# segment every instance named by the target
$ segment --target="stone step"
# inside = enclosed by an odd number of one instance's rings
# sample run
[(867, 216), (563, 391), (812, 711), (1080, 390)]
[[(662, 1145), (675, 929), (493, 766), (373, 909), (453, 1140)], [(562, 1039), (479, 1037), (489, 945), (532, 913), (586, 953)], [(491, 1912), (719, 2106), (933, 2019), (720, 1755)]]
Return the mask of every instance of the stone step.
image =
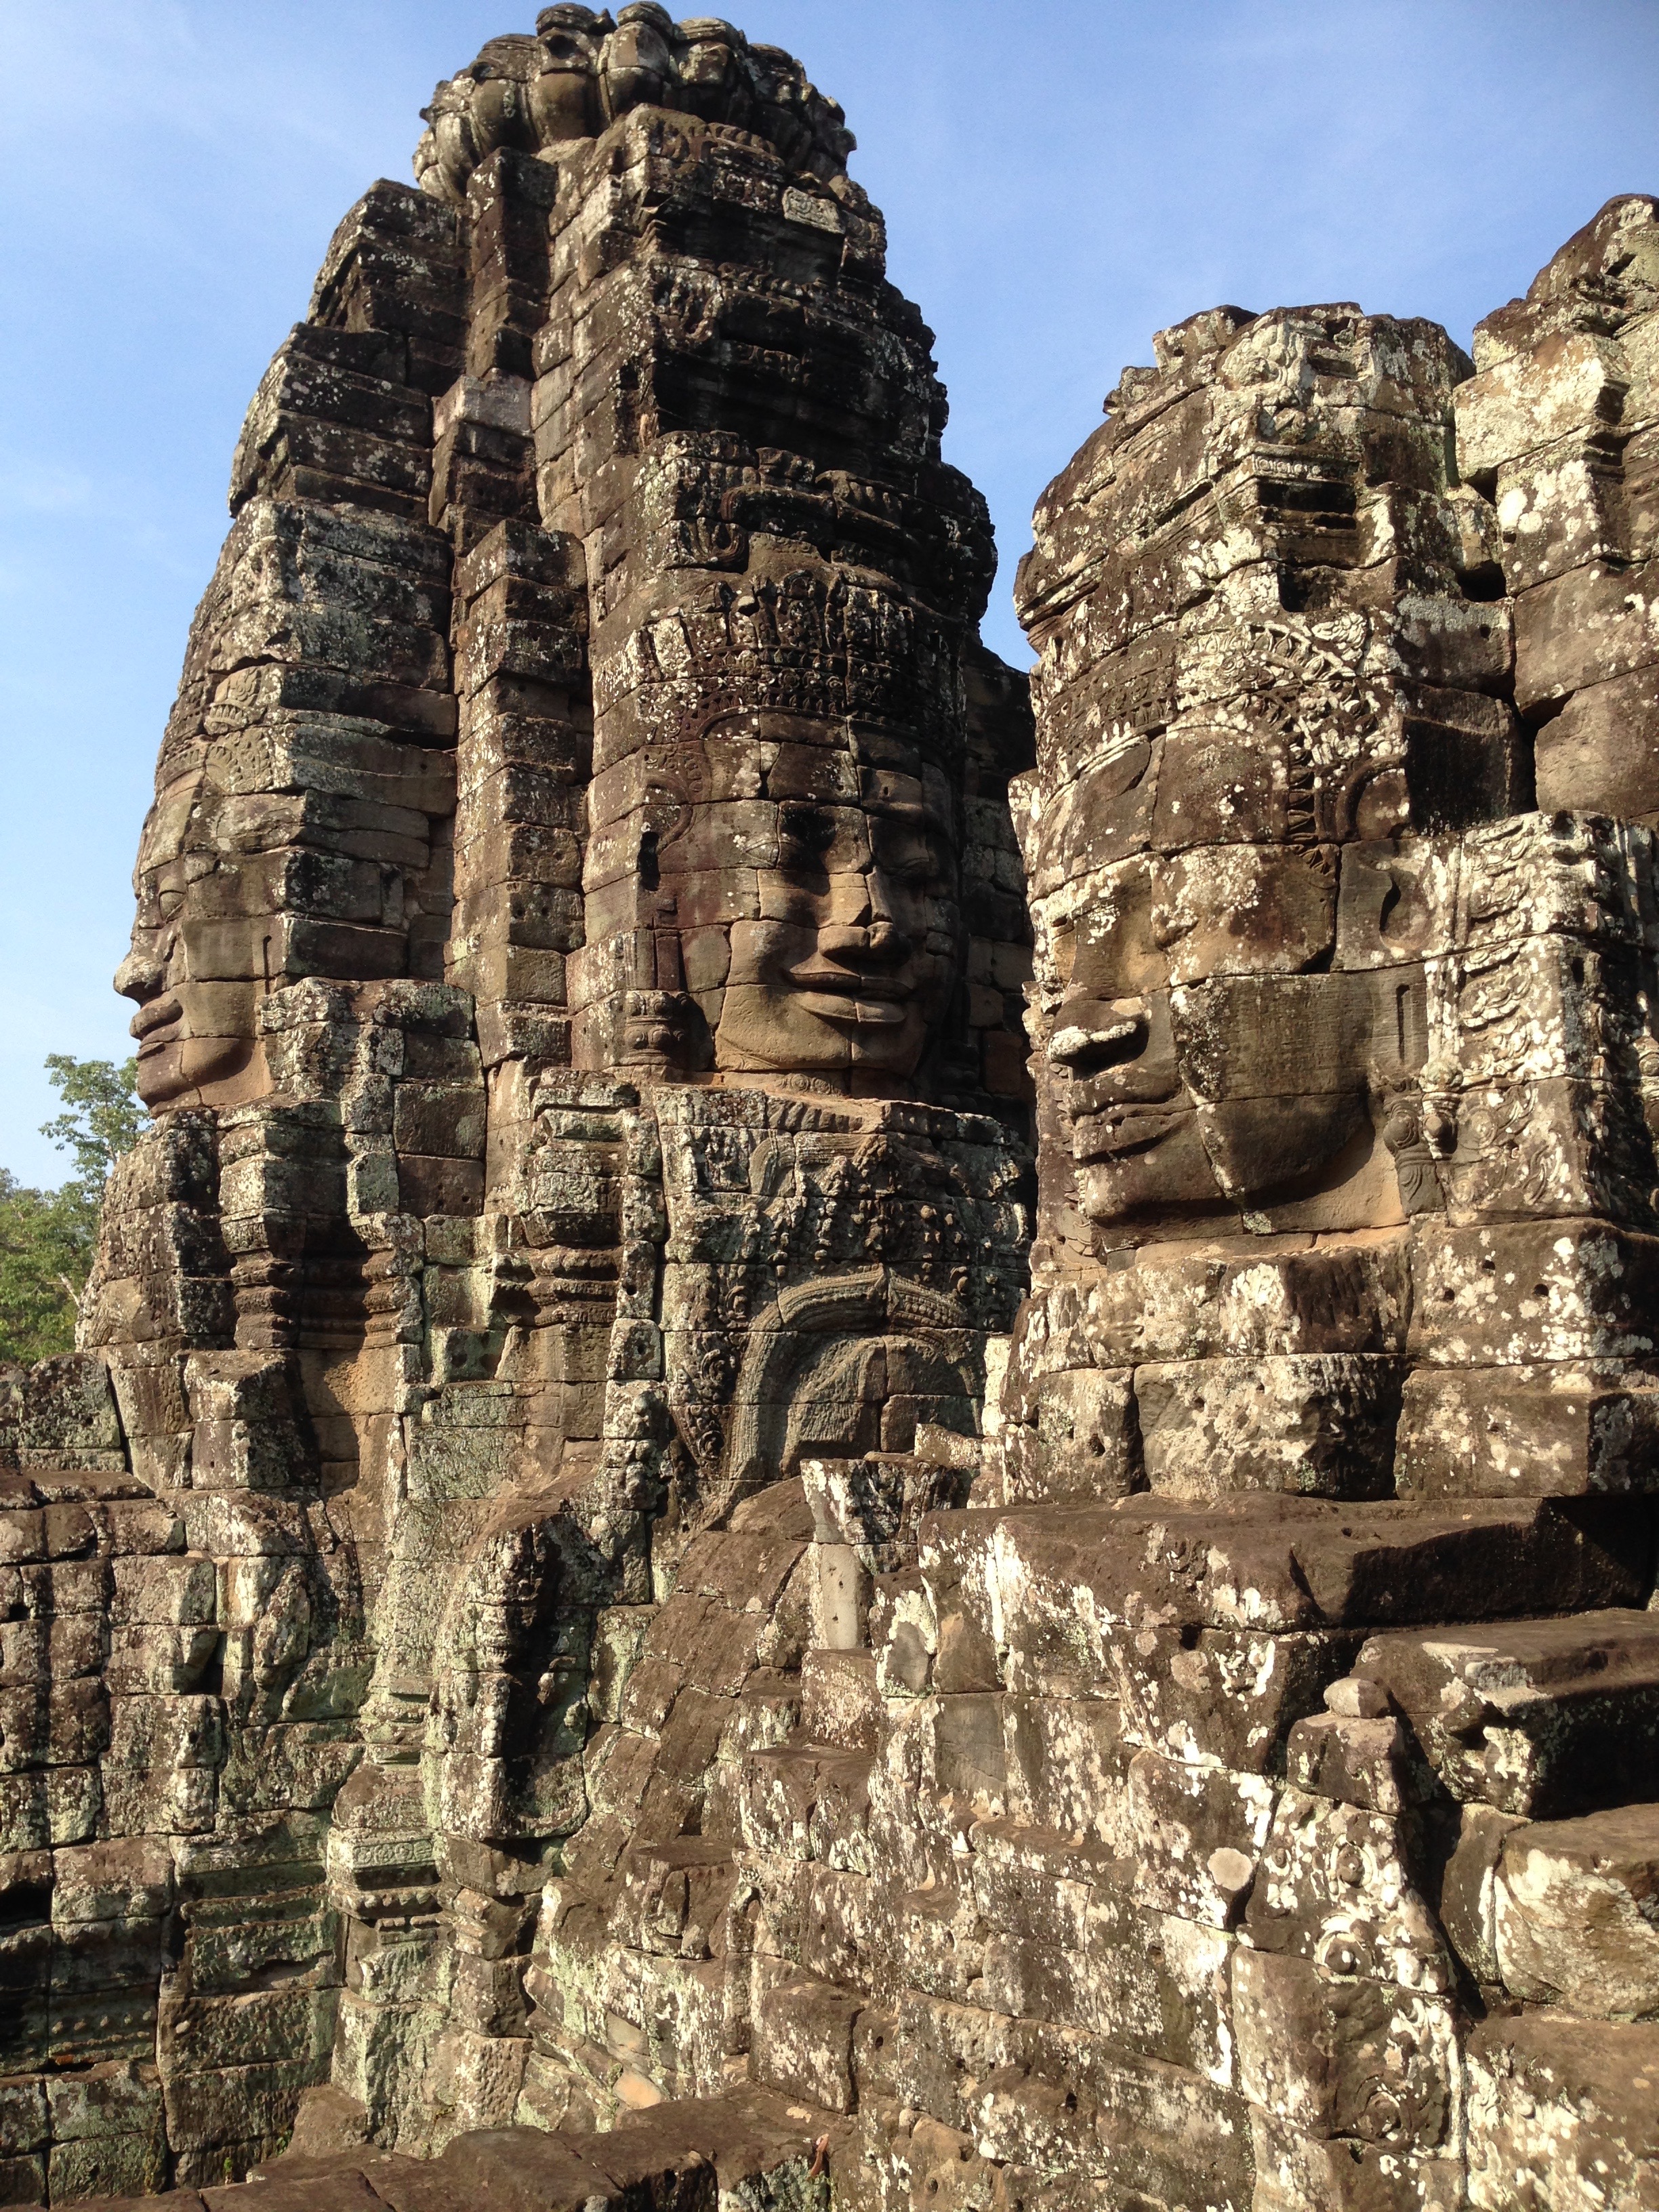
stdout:
[(82, 1504), (149, 1498), (155, 1494), (149, 1486), (125, 1468), (84, 1467), (30, 1456), (25, 1463), (15, 1468), (0, 1468), (0, 1511), (52, 1504)]
[(606, 2137), (574, 2139), (562, 2132), (549, 2136), (530, 2127), (471, 2131), (456, 2138), (434, 2164), (433, 2173), (472, 2204), (488, 2204), (499, 2212), (547, 2212), (547, 2209), (641, 2187), (648, 2203), (674, 2202), (672, 2181), (687, 2163), (687, 2147), (670, 2151), (652, 2139), (632, 2143), (622, 2157), (605, 2158)]
[(598, 2138), (576, 2138), (584, 2152), (623, 2187), (650, 2176), (660, 2160), (695, 2171), (699, 2160), (713, 2166), (722, 2195), (750, 2179), (779, 2173), (784, 2167), (811, 2166), (826, 2134), (834, 2141), (837, 2115), (820, 2106), (777, 2094), (762, 2084), (746, 2084), (719, 2097), (668, 2103), (625, 2115), (613, 2132)]
[(1510, 1993), (1532, 2002), (1564, 2003), (1577, 2012), (1608, 2019), (1659, 2014), (1659, 1931), (1651, 1917), (1659, 1886), (1659, 1803), (1626, 1805), (1575, 1820), (1530, 1823), (1513, 1829), (1503, 1841), (1492, 1888), (1493, 1943), (1501, 1978)]
[(1261, 1634), (1340, 1628), (1358, 1630), (1638, 1604), (1648, 1595), (1656, 1521), (1653, 1502), (1638, 1498), (1358, 1505), (1261, 1493), (1199, 1506), (1139, 1494), (1109, 1506), (966, 1511), (934, 1516), (923, 1525), (920, 1565), (939, 1622), (932, 1687), (944, 1691), (1025, 1687), (1050, 1694), (1078, 1693), (1115, 1680), (1109, 1649), (1118, 1631), (1247, 1630)]
[(1659, 1758), (1659, 1613), (1613, 1607), (1570, 1616), (1387, 1633), (1372, 1638), (1361, 1652), (1354, 1672), (1381, 1683), (1410, 1721), (1426, 1755), (1455, 1798), (1527, 1817), (1568, 1815), (1620, 1803)]
[[(628, 2212), (695, 2212), (795, 2167), (793, 2195), (836, 2123), (835, 2113), (748, 2085), (721, 2097), (680, 2102), (625, 2114), (613, 2131), (598, 2134), (520, 2127), (472, 2131), (457, 2137), (437, 2160), (427, 2161), (367, 2148), (313, 2158), (290, 2154), (256, 2168), (245, 2183), (167, 2195), (167, 2212), (579, 2212), (582, 2207), (624, 2207)], [(154, 2212), (156, 2197), (82, 2199), (78, 2212)]]

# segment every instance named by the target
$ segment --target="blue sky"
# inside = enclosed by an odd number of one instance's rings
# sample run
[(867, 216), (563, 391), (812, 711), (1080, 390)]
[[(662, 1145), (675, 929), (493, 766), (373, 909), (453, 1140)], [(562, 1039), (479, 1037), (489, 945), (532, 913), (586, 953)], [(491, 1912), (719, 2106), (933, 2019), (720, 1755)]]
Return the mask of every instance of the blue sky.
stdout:
[[(1006, 594), (1036, 495), (1097, 422), (1102, 398), (1125, 362), (1149, 360), (1152, 331), (1224, 300), (1251, 308), (1338, 298), (1444, 321), (1461, 342), (1615, 191), (1659, 190), (1659, 0), (748, 0), (736, 17), (750, 36), (789, 46), (845, 108), (860, 144), (852, 168), (889, 216), (893, 278), (923, 307), (953, 402), (945, 450), (988, 496), (1004, 559), (986, 634), (1007, 655), (1021, 652)], [(47, 1051), (124, 1057), (126, 1009), (107, 988), (131, 925), (130, 867), (191, 614), (222, 537), (228, 460), (247, 398), (286, 328), (303, 313), (314, 271), (337, 219), (374, 177), (408, 178), (422, 101), (491, 34), (532, 27), (537, 0), (0, 0), (0, 54), (17, 99), (4, 172), (5, 343), (0, 354), (0, 701), (7, 773), (0, 817), (0, 1166), (53, 1183), (67, 1165), (35, 1132), (54, 1104), (40, 1067)]]

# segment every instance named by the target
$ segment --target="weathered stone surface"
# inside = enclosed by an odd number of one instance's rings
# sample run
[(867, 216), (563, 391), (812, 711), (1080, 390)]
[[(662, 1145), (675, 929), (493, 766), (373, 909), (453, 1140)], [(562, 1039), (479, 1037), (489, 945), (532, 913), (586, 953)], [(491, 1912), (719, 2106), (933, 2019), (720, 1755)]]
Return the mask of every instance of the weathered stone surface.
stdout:
[(256, 392), (232, 466), (232, 529), (193, 628), (140, 850), (128, 993), (153, 1127), (112, 1178), (77, 1352), (0, 1385), (0, 2200), (53, 2203), (173, 2188), (189, 2212), (787, 2205), (1002, 2212), (1428, 2212), (1659, 2203), (1653, 2128), (1656, 1452), (1659, 934), (1652, 592), (1659, 252), (1652, 201), (1613, 201), (1462, 354), (1435, 325), (1333, 307), (1204, 313), (1164, 333), (1041, 504), (1015, 595), (1039, 657), (1030, 685), (976, 640), (994, 556), (983, 501), (939, 456), (945, 406), (919, 313), (891, 289), (842, 114), (781, 52), (637, 0), (616, 18), (560, 3), (436, 89), (410, 190), (377, 184), (336, 233), (311, 303)]
[(1480, 2212), (1495, 2212), (1527, 2199), (1567, 2212), (1625, 2201), (1638, 2206), (1653, 2197), (1659, 2177), (1659, 2144), (1654, 2130), (1656, 2082), (1659, 2082), (1659, 2037), (1650, 2025), (1612, 2025), (1560, 2010), (1492, 2018), (1475, 2029), (1469, 2044), (1468, 2202)]
[(1659, 1808), (1640, 1804), (1566, 1821), (1535, 1823), (1515, 1830), (1504, 1839), (1493, 1890), (1494, 1946), (1498, 1974), (1508, 1989), (1526, 2000), (1564, 2003), (1576, 2012), (1616, 2018), (1659, 2013), (1659, 1934), (1653, 1900), (1659, 1859)]

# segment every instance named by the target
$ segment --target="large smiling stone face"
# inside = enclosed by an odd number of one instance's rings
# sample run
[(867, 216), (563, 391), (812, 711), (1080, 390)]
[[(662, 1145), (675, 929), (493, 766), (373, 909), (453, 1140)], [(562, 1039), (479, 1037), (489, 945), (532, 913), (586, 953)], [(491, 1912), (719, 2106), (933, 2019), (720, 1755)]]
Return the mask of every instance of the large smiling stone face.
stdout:
[(916, 775), (873, 764), (844, 744), (834, 750), (845, 799), (805, 796), (780, 805), (776, 864), (759, 871), (760, 915), (732, 925), (731, 963), (714, 1039), (716, 1066), (733, 1071), (858, 1069), (904, 1079), (914, 1073), (950, 997), (957, 954), (957, 854), (951, 793), (939, 771), (924, 767)]
[(907, 729), (819, 715), (759, 710), (720, 715), (690, 740), (641, 747), (594, 778), (585, 878), (588, 945), (573, 964), (589, 1004), (628, 1002), (624, 1037), (650, 1014), (680, 1025), (672, 1046), (694, 1071), (907, 1085), (917, 1073), (950, 1006), (963, 967), (957, 795)]
[[(1096, 1224), (1147, 1213), (1232, 1212), (1268, 1193), (1310, 1186), (1365, 1122), (1374, 988), (1369, 976), (1320, 972), (1335, 937), (1336, 851), (1317, 839), (1285, 839), (1283, 766), (1271, 741), (1245, 752), (1234, 743), (1184, 746), (1178, 763), (1164, 739), (1106, 749), (1055, 791), (1028, 786), (1020, 817), (1042, 948), (1034, 1018), (1039, 1075), (1052, 1127), (1078, 1170), (1080, 1211)], [(1159, 805), (1171, 823), (1182, 816), (1205, 836), (1233, 839), (1165, 853), (1144, 850)]]
[(212, 853), (202, 827), (200, 781), (191, 777), (162, 793), (146, 823), (134, 878), (137, 906), (131, 950), (114, 976), (115, 989), (137, 1003), (131, 1030), (137, 1046), (137, 1089), (152, 1111), (179, 1104), (238, 1103), (266, 1087), (255, 1024), (258, 1007), (268, 988), (269, 943), (274, 925), (270, 913), (238, 911), (253, 902), (235, 855)]

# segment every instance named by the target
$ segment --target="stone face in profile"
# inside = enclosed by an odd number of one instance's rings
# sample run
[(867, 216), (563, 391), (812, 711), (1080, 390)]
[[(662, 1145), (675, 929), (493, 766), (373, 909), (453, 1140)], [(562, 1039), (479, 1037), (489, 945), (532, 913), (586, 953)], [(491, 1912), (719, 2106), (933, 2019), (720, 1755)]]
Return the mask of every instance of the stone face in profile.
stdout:
[(138, 1004), (131, 1030), (137, 1046), (138, 1092), (152, 1110), (204, 1097), (230, 1099), (239, 1082), (254, 1096), (266, 1085), (254, 1062), (258, 1051), (255, 1013), (264, 992), (263, 939), (256, 921), (245, 917), (210, 921), (201, 911), (175, 827), (153, 817), (140, 851), (138, 906), (133, 946), (117, 974), (116, 988)]
[[(1157, 368), (1126, 373), (1100, 430), (1041, 501), (1018, 597), (1037, 647), (1038, 763), (1014, 794), (1037, 940), (1031, 1007), (1040, 1131), (1038, 1240), (1004, 1391), (996, 1534), (937, 1534), (925, 1568), (981, 1631), (980, 1679), (1014, 1686), (1111, 1661), (1131, 1741), (1131, 1832), (1144, 1885), (1164, 1836), (1212, 1878), (1162, 1893), (1218, 1926), (1251, 1886), (1230, 1990), (1259, 2209), (1369, 2202), (1382, 2146), (1412, 2204), (1506, 2204), (1516, 2185), (1562, 2203), (1553, 2175), (1638, 2172), (1651, 2134), (1629, 2115), (1626, 2080), (1652, 2078), (1650, 2031), (1628, 2025), (1568, 2068), (1564, 2039), (1462, 2021), (1451, 1954), (1488, 1990), (1600, 2013), (1641, 2009), (1639, 1939), (1604, 1963), (1641, 1882), (1639, 1809), (1596, 1809), (1631, 1793), (1654, 1723), (1652, 1635), (1627, 1593), (1650, 1587), (1656, 1353), (1644, 1286), (1655, 1246), (1656, 858), (1642, 783), (1644, 720), (1608, 734), (1632, 629), (1606, 614), (1650, 548), (1623, 486), (1639, 477), (1648, 428), (1651, 203), (1615, 202), (1478, 339), (1479, 376), (1439, 331), (1335, 307), (1200, 316), (1158, 338)], [(1250, 1778), (1277, 1766), (1289, 1774), (1267, 1831), (1252, 1826)], [(1376, 1631), (1359, 1647), (1316, 1627), (1304, 1607)], [(1443, 1875), (1423, 1838), (1443, 1816), (1459, 1831)]]
[[(115, 981), (136, 1001), (140, 1091), (150, 1107), (249, 1103), (273, 1090), (259, 1012), (271, 994), (307, 975), (355, 981), (441, 975), (452, 904), (449, 843), (456, 799), (453, 747), (457, 708), (449, 685), (449, 556), (441, 539), (407, 514), (415, 495), (365, 484), (361, 506), (340, 500), (349, 481), (322, 484), (329, 498), (277, 500), (249, 456), (254, 429), (246, 430), (232, 498), (239, 512), (195, 622), (134, 873), (137, 905), (131, 949)], [(331, 459), (384, 478), (418, 441), (429, 451), (430, 406), (407, 384), (349, 374), (331, 354), (391, 368), (390, 344), (301, 326), (278, 356), (288, 401), (332, 402), (354, 416), (367, 404), (382, 436), (335, 433)], [(281, 414), (268, 431), (285, 467), (304, 449), (300, 428)], [(250, 410), (250, 426), (264, 422), (264, 396)]]
[[(1313, 1226), (1304, 1200), (1321, 1193), (1320, 1226), (1357, 1228), (1399, 1218), (1375, 1138), (1393, 1093), (1413, 1091), (1429, 1048), (1425, 970), (1406, 963), (1387, 984), (1361, 932), (1338, 933), (1350, 855), (1505, 807), (1519, 783), (1513, 713), (1491, 695), (1507, 654), (1507, 631), (1463, 584), (1482, 526), (1479, 507), (1447, 475), (1443, 452), (1452, 389), (1468, 367), (1442, 333), (1335, 307), (1256, 319), (1218, 310), (1160, 338), (1160, 368), (1126, 377), (1110, 422), (1045, 497), (1020, 590), (1042, 647), (1042, 754), (1018, 814), (1040, 934), (1039, 1064), (1080, 1177), (1080, 1212), (1097, 1225), (1253, 1213)], [(1164, 522), (1155, 503), (1179, 428), (1184, 467), (1209, 488)], [(1398, 939), (1397, 890), (1383, 897)], [(1084, 546), (1111, 546), (1092, 568)]]

